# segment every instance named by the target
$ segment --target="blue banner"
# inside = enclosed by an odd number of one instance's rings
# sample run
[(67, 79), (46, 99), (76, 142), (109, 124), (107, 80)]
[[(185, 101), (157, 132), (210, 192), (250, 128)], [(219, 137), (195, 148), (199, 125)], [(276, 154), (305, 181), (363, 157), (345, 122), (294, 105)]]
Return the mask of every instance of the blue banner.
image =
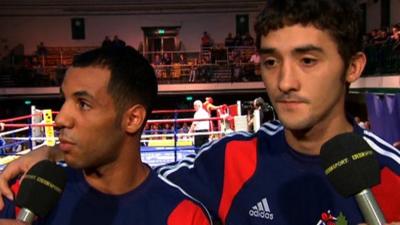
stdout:
[(400, 141), (400, 94), (384, 94), (386, 95), (369, 93), (366, 94), (366, 98), (368, 114), (368, 118), (371, 125), (371, 131), (373, 132), (388, 142), (392, 144), (397, 141)]

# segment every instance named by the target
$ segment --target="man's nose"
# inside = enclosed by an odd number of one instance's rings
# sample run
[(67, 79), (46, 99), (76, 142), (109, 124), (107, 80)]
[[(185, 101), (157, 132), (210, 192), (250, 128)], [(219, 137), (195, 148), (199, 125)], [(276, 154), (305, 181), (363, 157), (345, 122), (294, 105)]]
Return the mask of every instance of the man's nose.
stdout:
[(278, 88), (279, 88), (281, 92), (287, 93), (291, 91), (297, 91), (300, 87), (300, 83), (298, 77), (298, 73), (296, 73), (295, 65), (293, 65), (293, 62), (289, 61), (284, 61), (281, 67), (279, 75)]

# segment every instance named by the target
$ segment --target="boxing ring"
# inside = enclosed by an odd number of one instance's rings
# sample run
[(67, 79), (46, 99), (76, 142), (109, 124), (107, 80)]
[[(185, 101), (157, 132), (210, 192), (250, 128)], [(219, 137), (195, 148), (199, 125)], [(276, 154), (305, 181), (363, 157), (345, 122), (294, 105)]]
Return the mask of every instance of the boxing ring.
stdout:
[[(142, 161), (153, 167), (181, 160), (186, 156), (195, 153), (194, 136), (199, 135), (209, 135), (209, 141), (221, 138), (230, 133), (236, 131), (244, 130), (247, 125), (245, 116), (240, 116), (241, 108), (240, 100), (238, 103), (233, 105), (225, 105), (211, 115), (217, 115), (208, 119), (191, 119), (194, 113), (194, 109), (154, 110), (150, 118), (157, 117), (169, 118), (167, 119), (152, 119), (148, 120), (141, 137), (141, 153)], [(0, 132), (0, 172), (10, 162), (21, 156), (39, 148), (43, 146), (55, 146), (58, 142), (58, 133), (57, 128), (54, 128), (54, 118), (58, 113), (49, 109), (41, 110), (32, 106), (30, 115), (6, 119), (0, 119), (0, 123), (4, 123), (4, 130)], [(188, 133), (191, 122), (209, 120), (214, 128), (210, 132)]]

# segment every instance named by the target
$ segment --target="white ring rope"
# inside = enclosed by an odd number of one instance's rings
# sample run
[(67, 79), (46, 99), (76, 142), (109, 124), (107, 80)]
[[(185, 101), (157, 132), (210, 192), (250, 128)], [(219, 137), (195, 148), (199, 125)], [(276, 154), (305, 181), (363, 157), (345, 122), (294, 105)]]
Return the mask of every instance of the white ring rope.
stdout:
[(0, 133), (0, 137), (3, 137), (4, 140), (6, 138), (4, 137), (3, 136), (16, 133), (18, 132), (25, 131), (29, 129), (29, 127), (22, 127), (24, 128), (15, 129), (17, 130), (12, 130)]
[[(4, 140), (34, 140), (32, 141), (40, 140), (44, 141), (49, 139), (51, 138), (41, 137), (3, 137)], [(56, 140), (58, 140), (58, 137), (53, 138)]]

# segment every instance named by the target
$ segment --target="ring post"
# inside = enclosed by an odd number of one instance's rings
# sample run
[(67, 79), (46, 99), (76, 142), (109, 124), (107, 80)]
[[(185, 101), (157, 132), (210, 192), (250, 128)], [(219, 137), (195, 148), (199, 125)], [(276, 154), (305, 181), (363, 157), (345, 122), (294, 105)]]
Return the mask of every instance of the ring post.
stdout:
[(176, 163), (177, 159), (177, 137), (178, 139), (177, 134), (177, 122), (178, 112), (175, 111), (174, 116), (174, 160)]
[[(36, 130), (41, 128), (36, 127), (32, 127), (30, 124), (29, 129), (29, 146), (32, 151), (36, 144), (36, 142), (31, 138), (37, 136), (35, 135), (37, 131)], [(36, 118), (35, 120), (36, 107), (33, 105), (31, 105), (31, 120), (30, 118), (31, 124), (33, 124), (37, 123)]]
[(43, 110), (43, 113), (45, 125), (45, 131), (46, 141), (46, 145), (51, 147), (54, 146), (55, 146), (55, 137), (53, 123), (54, 122), (52, 116), (52, 110), (48, 110)]

